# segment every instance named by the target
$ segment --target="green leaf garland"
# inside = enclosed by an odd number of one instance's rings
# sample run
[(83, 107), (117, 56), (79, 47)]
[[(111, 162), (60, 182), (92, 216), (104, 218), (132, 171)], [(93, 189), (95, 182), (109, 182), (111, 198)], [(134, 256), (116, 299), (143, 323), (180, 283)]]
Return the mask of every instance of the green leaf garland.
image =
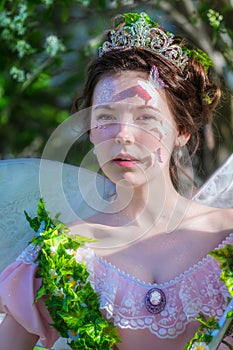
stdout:
[(26, 217), (32, 227), (38, 234), (32, 239), (32, 243), (41, 247), (36, 262), (38, 264), (37, 277), (42, 279), (42, 284), (38, 291), (35, 299), (35, 303), (42, 298), (53, 320), (51, 327), (55, 328), (62, 337), (67, 338), (67, 342), (71, 349), (86, 350), (110, 350), (114, 344), (121, 341), (113, 323), (105, 320), (100, 311), (99, 296), (94, 290), (87, 279), (89, 275), (85, 263), (78, 263), (75, 258), (77, 250), (87, 242), (90, 242), (94, 240), (78, 235), (72, 236), (68, 236), (69, 228), (58, 219), (58, 215), (52, 220), (46, 210), (44, 200), (41, 198), (38, 204), (37, 217), (32, 219), (25, 211)]

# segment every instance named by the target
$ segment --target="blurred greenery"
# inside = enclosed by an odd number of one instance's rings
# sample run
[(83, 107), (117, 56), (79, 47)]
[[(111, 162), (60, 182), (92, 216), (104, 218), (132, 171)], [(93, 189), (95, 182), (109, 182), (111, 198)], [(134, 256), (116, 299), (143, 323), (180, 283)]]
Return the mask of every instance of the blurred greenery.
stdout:
[[(233, 24), (232, 20), (233, 10), (232, 0), (201, 1), (181, 0), (170, 1), (98, 0), (69, 0), (1, 0), (0, 5), (0, 63), (1, 67), (0, 84), (0, 159), (19, 157), (40, 157), (46, 142), (54, 129), (70, 115), (72, 103), (76, 95), (81, 91), (86, 69), (91, 57), (95, 55), (104, 30), (111, 26), (111, 18), (120, 13), (132, 11), (147, 11), (154, 20), (159, 22), (172, 32), (184, 35), (190, 39), (199, 47), (207, 52), (215, 64), (214, 73), (219, 84), (223, 90), (223, 97), (215, 121), (215, 125), (203, 130), (203, 151), (199, 151), (196, 161), (197, 167), (200, 163), (204, 171), (199, 175), (206, 178), (233, 150), (233, 105), (232, 101), (233, 79)], [(74, 146), (74, 155), (69, 158), (78, 165), (81, 160), (83, 153), (89, 145), (80, 147)]]

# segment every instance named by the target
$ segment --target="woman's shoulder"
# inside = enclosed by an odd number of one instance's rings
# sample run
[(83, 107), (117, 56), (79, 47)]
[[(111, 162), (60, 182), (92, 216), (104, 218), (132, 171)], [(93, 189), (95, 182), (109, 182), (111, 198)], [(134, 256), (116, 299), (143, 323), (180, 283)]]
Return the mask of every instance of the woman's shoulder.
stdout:
[(214, 248), (226, 240), (233, 231), (233, 209), (227, 209), (212, 207), (197, 203), (192, 203), (185, 225), (186, 229), (193, 233), (192, 238), (193, 236), (194, 241), (197, 239), (201, 239), (203, 245), (207, 244)]
[(104, 224), (99, 220), (97, 215), (95, 215), (84, 220), (80, 219), (79, 219), (74, 222), (69, 223), (68, 226), (70, 230), (70, 234), (72, 235), (79, 234), (77, 235), (82, 235), (90, 238), (94, 238), (95, 239), (98, 234), (98, 232), (102, 232), (104, 230), (108, 229), (109, 226)]

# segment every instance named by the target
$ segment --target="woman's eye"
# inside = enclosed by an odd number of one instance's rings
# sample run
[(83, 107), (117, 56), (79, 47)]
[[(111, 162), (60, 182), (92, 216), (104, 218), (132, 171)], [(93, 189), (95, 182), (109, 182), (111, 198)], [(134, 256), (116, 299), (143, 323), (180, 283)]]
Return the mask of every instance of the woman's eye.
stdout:
[(155, 117), (151, 115), (143, 115), (139, 117), (138, 116), (137, 120), (144, 121), (155, 120)]
[(116, 120), (116, 117), (114, 115), (102, 114), (98, 116), (97, 115), (97, 120), (100, 121), (104, 121), (102, 122), (107, 121), (111, 121)]

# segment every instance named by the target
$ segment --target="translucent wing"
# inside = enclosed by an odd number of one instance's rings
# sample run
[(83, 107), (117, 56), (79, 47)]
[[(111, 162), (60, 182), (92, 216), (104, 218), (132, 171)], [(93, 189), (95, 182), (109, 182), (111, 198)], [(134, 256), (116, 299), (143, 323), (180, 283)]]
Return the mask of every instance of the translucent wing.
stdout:
[[(37, 208), (37, 204), (40, 197), (45, 199), (46, 205), (52, 216), (61, 211), (61, 219), (66, 223), (87, 218), (104, 209), (110, 199), (115, 192), (114, 186), (103, 177), (89, 170), (53, 161), (36, 159), (16, 159), (0, 161), (0, 247), (1, 251), (0, 266), (0, 271), (17, 257), (25, 247), (34, 234), (25, 219), (24, 210), (26, 210), (30, 216), (34, 216)], [(211, 206), (220, 207), (233, 207), (233, 154), (228, 159), (202, 187), (193, 198), (195, 200)], [(54, 348), (55, 350), (70, 348), (65, 343), (65, 339), (59, 339)]]
[(210, 206), (222, 208), (233, 208), (233, 153), (225, 162), (210, 178), (200, 189), (197, 193), (193, 198), (194, 200), (205, 204)]
[[(114, 186), (103, 177), (89, 170), (54, 161), (35, 159), (16, 159), (0, 161), (0, 248), (2, 252), (0, 260), (0, 271), (7, 265), (12, 262), (23, 249), (34, 234), (25, 219), (24, 210), (26, 210), (31, 216), (35, 215), (38, 201), (40, 197), (44, 198), (48, 209), (52, 215), (61, 212), (61, 219), (66, 223), (89, 217), (105, 207), (115, 190)], [(211, 178), (207, 181), (193, 198), (195, 200), (211, 206), (220, 207), (233, 207), (233, 155), (231, 155), (221, 168), (216, 171)]]
[[(233, 154), (227, 160), (211, 177), (202, 187), (194, 197), (193, 199), (211, 206), (223, 208), (233, 208)], [(232, 318), (226, 318), (226, 314), (233, 309), (233, 303), (232, 299), (228, 305), (227, 309), (219, 321), (219, 329), (212, 332), (213, 338), (209, 345), (209, 350), (217, 350), (225, 334), (232, 323)]]
[(0, 247), (1, 251), (0, 264), (0, 271), (15, 259), (25, 247), (32, 237), (34, 233), (25, 219), (24, 210), (26, 210), (31, 217), (35, 216), (39, 198), (43, 197), (52, 216), (61, 213), (60, 219), (66, 223), (90, 217), (102, 209), (107, 205), (107, 201), (102, 198), (109, 198), (114, 191), (113, 185), (103, 177), (89, 170), (53, 161), (36, 159), (14, 159), (0, 161)]

